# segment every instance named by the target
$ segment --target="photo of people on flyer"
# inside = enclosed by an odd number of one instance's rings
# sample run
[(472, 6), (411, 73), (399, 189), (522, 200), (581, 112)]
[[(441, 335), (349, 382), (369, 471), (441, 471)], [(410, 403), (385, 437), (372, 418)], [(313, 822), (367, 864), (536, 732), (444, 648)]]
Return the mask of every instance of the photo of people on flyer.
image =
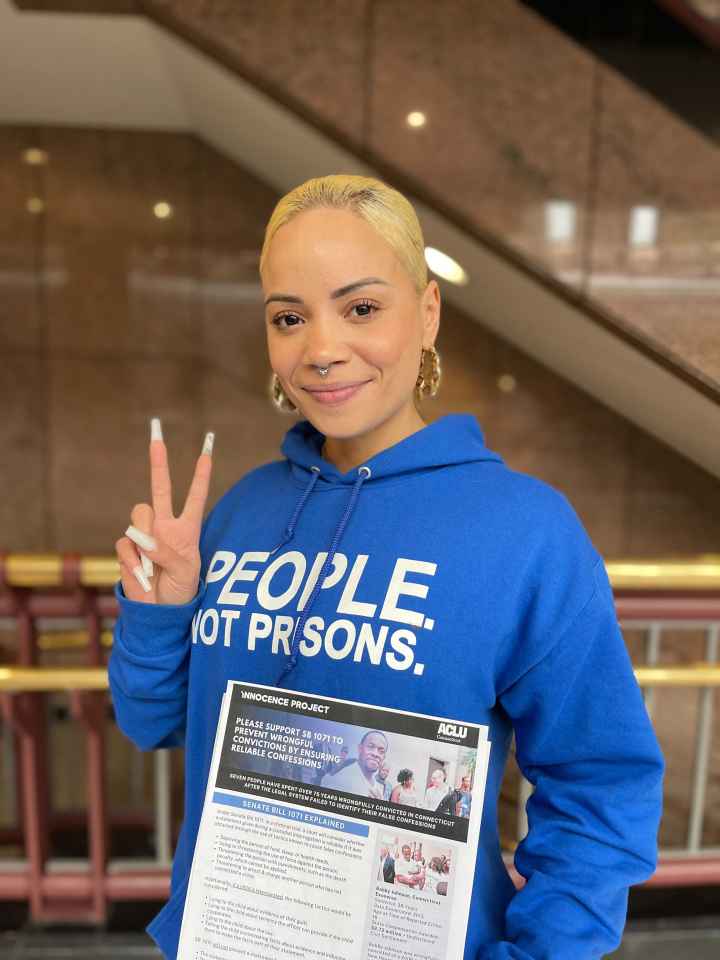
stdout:
[(412, 835), (404, 836), (381, 834), (379, 838), (378, 867), (376, 877), (376, 881), (413, 890), (423, 891), (441, 897), (447, 897), (451, 873), (452, 853), (450, 845), (441, 845)]
[(230, 748), (232, 761), (242, 770), (281, 778), (388, 803), (467, 819), (470, 815), (476, 751), (453, 743), (431, 742), (424, 738), (376, 729), (366, 729), (350, 724), (313, 717), (300, 718), (295, 714), (249, 704), (238, 722)]

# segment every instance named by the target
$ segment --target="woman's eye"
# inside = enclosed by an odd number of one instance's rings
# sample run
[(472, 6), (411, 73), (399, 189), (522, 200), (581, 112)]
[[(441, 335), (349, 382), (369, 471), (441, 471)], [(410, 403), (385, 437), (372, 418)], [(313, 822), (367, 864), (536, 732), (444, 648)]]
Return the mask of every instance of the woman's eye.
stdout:
[(377, 311), (379, 308), (378, 306), (368, 301), (363, 301), (353, 305), (351, 310), (355, 310), (361, 308), (369, 308), (369, 313), (363, 313), (359, 315), (362, 318), (367, 318), (371, 316), (373, 312)]
[[(281, 329), (286, 329), (288, 326), (288, 324), (282, 327), (280, 321), (287, 320), (291, 318), (298, 319), (296, 314), (287, 313), (278, 315), (271, 320), (272, 323)], [(294, 323), (289, 326), (296, 326)]]
[[(286, 329), (296, 326), (297, 322), (287, 322), (292, 320), (296, 321), (300, 319), (297, 314), (289, 313), (285, 313), (278, 315), (271, 319), (271, 323), (280, 329)], [(376, 304), (368, 301), (362, 301), (351, 306), (350, 311), (361, 309), (367, 310), (369, 312), (364, 312), (357, 315), (360, 319), (365, 319), (371, 317), (373, 313), (380, 309)], [(285, 321), (284, 325), (281, 321)]]

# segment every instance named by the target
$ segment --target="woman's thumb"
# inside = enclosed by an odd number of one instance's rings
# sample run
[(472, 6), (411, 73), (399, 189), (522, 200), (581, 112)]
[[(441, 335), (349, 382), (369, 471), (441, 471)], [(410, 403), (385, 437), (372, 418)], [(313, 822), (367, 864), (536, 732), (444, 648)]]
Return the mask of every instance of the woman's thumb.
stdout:
[(131, 512), (131, 524), (125, 534), (137, 544), (140, 555), (143, 571), (148, 578), (152, 577), (155, 572), (152, 561), (147, 555), (147, 551), (155, 548), (157, 544), (152, 534), (154, 518), (153, 508), (147, 503), (135, 504)]

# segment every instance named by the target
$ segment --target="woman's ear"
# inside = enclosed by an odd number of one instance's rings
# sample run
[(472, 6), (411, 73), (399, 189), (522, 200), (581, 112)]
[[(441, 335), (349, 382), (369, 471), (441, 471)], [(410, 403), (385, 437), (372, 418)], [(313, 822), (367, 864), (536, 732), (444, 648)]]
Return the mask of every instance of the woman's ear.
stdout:
[(423, 325), (423, 333), (422, 342), (427, 348), (435, 343), (439, 328), (441, 307), (441, 300), (439, 286), (435, 279), (430, 279), (421, 299), (421, 310)]

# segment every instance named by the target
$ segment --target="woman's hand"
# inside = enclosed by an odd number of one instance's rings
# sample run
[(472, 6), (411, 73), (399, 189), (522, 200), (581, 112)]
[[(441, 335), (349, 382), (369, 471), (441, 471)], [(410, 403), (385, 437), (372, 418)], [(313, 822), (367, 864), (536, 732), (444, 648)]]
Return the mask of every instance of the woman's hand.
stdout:
[[(131, 525), (125, 535), (116, 541), (115, 546), (121, 570), (121, 580), (126, 597), (135, 601), (158, 604), (186, 604), (197, 595), (201, 562), (199, 542), (204, 510), (210, 483), (214, 434), (208, 433), (198, 460), (182, 513), (176, 519), (172, 507), (172, 490), (167, 455), (159, 420), (155, 418), (149, 446), (151, 478), (152, 506), (146, 503), (135, 504), (131, 512)], [(152, 576), (147, 576), (143, 569), (150, 570), (150, 564), (142, 560), (141, 551), (152, 564)], [(150, 537), (149, 541), (143, 539), (142, 534)], [(144, 540), (141, 548), (137, 540)], [(145, 589), (143, 582), (151, 588)]]

